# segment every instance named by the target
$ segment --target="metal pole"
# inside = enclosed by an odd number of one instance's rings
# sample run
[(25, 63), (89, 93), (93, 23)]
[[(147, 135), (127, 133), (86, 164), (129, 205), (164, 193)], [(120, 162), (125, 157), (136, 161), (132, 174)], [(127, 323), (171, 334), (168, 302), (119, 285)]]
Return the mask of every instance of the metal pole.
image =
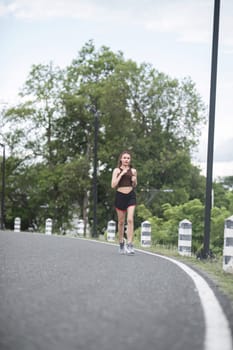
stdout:
[(2, 184), (1, 201), (1, 230), (4, 230), (5, 228), (5, 145), (1, 143), (0, 144), (0, 145), (3, 149), (2, 169)]
[(212, 183), (213, 161), (214, 137), (215, 113), (216, 92), (217, 72), (218, 45), (219, 27), (220, 0), (215, 0), (214, 9), (214, 21), (213, 30), (212, 53), (211, 81), (210, 94), (209, 117), (208, 144), (207, 165), (206, 187), (205, 210), (205, 225), (203, 254), (203, 258), (207, 258), (209, 255), (210, 227), (211, 215), (211, 203)]
[(97, 229), (97, 202), (98, 198), (97, 187), (97, 177), (98, 157), (98, 111), (95, 111), (94, 114), (94, 151), (93, 178), (93, 236), (96, 237), (98, 236)]

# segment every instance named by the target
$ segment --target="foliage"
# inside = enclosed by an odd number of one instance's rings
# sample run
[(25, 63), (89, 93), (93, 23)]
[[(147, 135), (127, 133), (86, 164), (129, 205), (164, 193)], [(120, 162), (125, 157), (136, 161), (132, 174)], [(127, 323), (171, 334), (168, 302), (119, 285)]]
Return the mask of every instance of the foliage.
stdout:
[[(186, 217), (195, 223), (194, 236), (198, 246), (201, 241), (205, 182), (198, 168), (192, 165), (190, 154), (198, 143), (200, 131), (205, 121), (205, 108), (193, 82), (188, 77), (182, 80), (174, 79), (157, 70), (148, 63), (138, 64), (131, 60), (126, 60), (122, 52), (113, 53), (108, 47), (102, 46), (98, 51), (90, 39), (78, 53), (69, 66), (64, 69), (56, 68), (52, 63), (33, 65), (20, 94), (21, 102), (5, 111), (2, 122), (5, 131), (2, 135), (3, 142), (8, 146), (6, 202), (7, 225), (12, 228), (14, 216), (21, 216), (24, 228), (35, 222), (42, 228), (45, 217), (49, 215), (54, 221), (54, 227), (58, 231), (61, 226), (68, 226), (74, 214), (84, 219), (86, 224), (93, 224), (93, 181), (95, 118), (98, 118), (98, 205), (97, 212), (99, 233), (104, 232), (108, 220), (115, 219), (113, 204), (114, 192), (110, 187), (111, 175), (119, 154), (124, 149), (132, 150), (133, 164), (138, 170), (138, 186), (137, 190), (138, 208), (145, 207), (154, 227), (153, 242), (174, 243), (177, 238), (177, 223)], [(217, 186), (215, 202), (228, 209), (233, 207), (231, 196), (224, 190), (220, 199), (221, 188)], [(135, 217), (136, 228), (140, 226), (142, 215), (139, 209)]]
[[(159, 218), (151, 213), (143, 204), (137, 207), (137, 213), (142, 221), (146, 220), (150, 221), (152, 233), (151, 232), (152, 239), (152, 243), (156, 245), (161, 244), (166, 246), (178, 244), (178, 231), (180, 222), (187, 218), (192, 224), (192, 251), (195, 253), (201, 248), (204, 236), (204, 206), (199, 199), (195, 199), (183, 204), (172, 206), (168, 203), (163, 205), (163, 218)], [(211, 214), (211, 231), (210, 244), (211, 248), (215, 254), (221, 254), (223, 249), (224, 227), (224, 222), (230, 214), (226, 208), (221, 208), (213, 207)], [(137, 232), (138, 236), (139, 232)]]

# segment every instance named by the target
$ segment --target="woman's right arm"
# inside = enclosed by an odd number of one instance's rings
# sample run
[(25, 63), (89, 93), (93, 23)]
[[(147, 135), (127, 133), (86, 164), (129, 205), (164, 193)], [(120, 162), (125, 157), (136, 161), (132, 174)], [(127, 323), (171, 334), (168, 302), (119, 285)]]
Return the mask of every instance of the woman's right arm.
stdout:
[(120, 175), (120, 170), (119, 168), (115, 168), (113, 171), (112, 175), (111, 186), (113, 188), (115, 188), (117, 186), (122, 175), (121, 176), (122, 172)]

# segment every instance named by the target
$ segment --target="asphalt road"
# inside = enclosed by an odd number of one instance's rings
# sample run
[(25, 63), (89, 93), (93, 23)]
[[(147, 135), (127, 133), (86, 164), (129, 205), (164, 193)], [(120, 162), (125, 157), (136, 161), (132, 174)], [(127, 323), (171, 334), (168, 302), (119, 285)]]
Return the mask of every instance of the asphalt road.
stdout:
[(138, 252), (133, 256), (120, 256), (116, 246), (103, 244), (81, 239), (26, 233), (0, 232), (0, 350), (158, 350), (205, 350), (204, 342), (205, 336), (205, 319), (198, 292), (191, 278), (175, 264), (155, 256), (151, 256)]

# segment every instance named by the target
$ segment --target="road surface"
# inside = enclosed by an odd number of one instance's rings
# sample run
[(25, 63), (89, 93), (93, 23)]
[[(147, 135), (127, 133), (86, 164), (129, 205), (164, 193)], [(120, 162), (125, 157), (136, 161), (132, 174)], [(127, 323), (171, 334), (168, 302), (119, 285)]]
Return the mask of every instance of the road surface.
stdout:
[[(2, 232), (0, 234), (0, 350), (153, 350), (231, 350), (230, 328), (224, 315), (220, 315), (221, 325), (221, 329), (216, 341), (221, 337), (221, 349), (214, 347), (215, 341), (208, 339), (208, 335), (212, 338), (216, 332), (210, 329), (214, 326), (208, 324), (208, 311), (203, 308), (198, 285), (184, 269), (171, 261), (155, 255), (150, 255), (137, 251), (135, 256), (119, 256), (117, 246), (81, 239), (46, 235), (31, 233)], [(219, 315), (211, 314), (210, 321), (216, 317), (219, 319)], [(211, 298), (207, 296), (207, 303)]]

